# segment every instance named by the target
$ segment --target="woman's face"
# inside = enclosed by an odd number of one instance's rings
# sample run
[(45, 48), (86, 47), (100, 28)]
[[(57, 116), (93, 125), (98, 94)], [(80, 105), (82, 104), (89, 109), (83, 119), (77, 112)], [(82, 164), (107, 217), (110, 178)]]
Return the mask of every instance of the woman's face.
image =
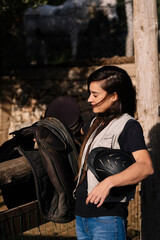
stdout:
[(114, 101), (115, 101), (119, 98), (118, 97), (117, 93), (114, 93), (110, 95), (108, 95), (106, 91), (101, 88), (100, 82), (96, 81), (92, 82), (91, 82), (89, 87), (90, 93), (90, 97), (89, 95), (88, 101), (91, 105), (94, 113), (103, 113), (110, 108)]

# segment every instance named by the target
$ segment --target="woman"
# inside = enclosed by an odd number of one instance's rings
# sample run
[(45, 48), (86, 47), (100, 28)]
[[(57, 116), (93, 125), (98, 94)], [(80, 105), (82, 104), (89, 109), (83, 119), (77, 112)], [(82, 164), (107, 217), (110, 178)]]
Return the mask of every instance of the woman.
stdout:
[[(127, 196), (121, 201), (109, 197), (112, 188), (128, 185), (133, 185), (137, 183), (153, 173), (153, 168), (151, 160), (144, 141), (143, 132), (141, 126), (134, 118), (136, 107), (136, 98), (135, 91), (129, 76), (124, 70), (115, 66), (104, 66), (91, 74), (88, 79), (88, 89), (90, 93), (88, 100), (92, 107), (93, 111), (96, 115), (92, 122), (82, 145), (79, 157), (80, 161), (80, 167), (76, 190), (75, 191), (76, 204), (75, 208), (76, 220), (76, 230), (78, 240), (92, 240), (90, 239), (99, 240), (126, 240), (126, 221), (128, 213), (127, 209), (128, 202), (133, 196)], [(104, 179), (103, 181), (99, 182), (87, 167), (87, 158), (92, 149), (97, 147), (104, 147), (116, 149), (121, 149), (126, 152), (132, 154), (136, 162), (123, 171)], [(86, 128), (81, 129), (85, 132)]]

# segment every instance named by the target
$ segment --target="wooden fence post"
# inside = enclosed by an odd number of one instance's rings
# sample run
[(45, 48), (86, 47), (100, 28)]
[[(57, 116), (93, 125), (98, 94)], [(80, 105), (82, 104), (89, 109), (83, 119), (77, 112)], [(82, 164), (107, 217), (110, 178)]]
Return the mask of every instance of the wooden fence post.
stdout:
[(133, 20), (134, 24), (134, 41), (135, 53), (136, 75), (138, 86), (138, 94), (137, 105), (138, 119), (142, 126), (144, 130), (144, 134), (146, 142), (150, 152), (154, 165), (155, 173), (142, 182), (141, 189), (141, 209), (142, 213), (141, 232), (141, 236), (142, 240), (159, 240), (160, 236), (160, 219), (159, 215), (160, 211), (160, 141), (160, 107), (159, 77), (158, 54), (158, 31), (157, 8), (157, 0), (134, 0), (134, 16)]
[(134, 55), (133, 52), (133, 13), (132, 0), (128, 1), (130, 0), (125, 0), (125, 10), (126, 14), (127, 28), (126, 44), (125, 49), (125, 55), (129, 57)]

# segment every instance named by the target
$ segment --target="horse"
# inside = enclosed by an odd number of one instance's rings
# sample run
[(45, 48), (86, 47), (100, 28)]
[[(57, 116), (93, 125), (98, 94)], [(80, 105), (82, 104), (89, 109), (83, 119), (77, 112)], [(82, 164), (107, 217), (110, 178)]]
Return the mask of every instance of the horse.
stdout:
[(73, 59), (75, 59), (77, 55), (78, 38), (80, 31), (85, 29), (92, 18), (94, 18), (95, 14), (99, 11), (103, 12), (104, 16), (108, 18), (109, 22), (118, 21), (118, 17), (116, 9), (117, 0), (68, 0), (62, 4), (58, 6), (46, 5), (39, 6), (35, 8), (28, 8), (25, 10), (23, 20), (26, 39), (26, 44), (28, 53), (28, 57), (33, 61), (36, 54), (35, 50), (40, 42), (39, 55), (42, 56), (44, 65), (48, 64), (47, 54), (47, 50), (45, 38), (47, 36), (53, 34), (57, 36), (66, 34), (70, 37), (71, 45), (71, 54)]

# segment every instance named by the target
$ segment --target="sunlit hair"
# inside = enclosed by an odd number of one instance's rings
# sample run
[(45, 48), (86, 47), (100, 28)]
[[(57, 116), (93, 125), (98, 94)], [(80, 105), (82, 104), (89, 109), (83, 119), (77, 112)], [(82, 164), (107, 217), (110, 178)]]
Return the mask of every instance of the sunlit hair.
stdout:
[(105, 66), (95, 71), (89, 76), (88, 81), (88, 91), (89, 89), (90, 83), (96, 81), (96, 82), (100, 82), (102, 89), (106, 91), (109, 95), (113, 94), (115, 92), (117, 93), (119, 101), (116, 102), (116, 106), (112, 104), (113, 111), (112, 111), (115, 116), (118, 114), (118, 115), (122, 115), (123, 113), (127, 113), (133, 116), (136, 110), (136, 99), (135, 88), (134, 88), (130, 77), (125, 70), (115, 66)]
[[(112, 106), (103, 113), (99, 113), (96, 118), (96, 119), (89, 130), (83, 142), (79, 156), (79, 164), (80, 164), (85, 145), (91, 135), (95, 130), (101, 123), (101, 127), (97, 130), (95, 137), (103, 128), (107, 126), (109, 122), (115, 118), (120, 117), (122, 114), (127, 113), (132, 116), (134, 116), (136, 109), (136, 93), (130, 77), (125, 70), (115, 66), (104, 66), (99, 69), (95, 71), (89, 76), (88, 81), (88, 92), (91, 82), (100, 82), (101, 88), (106, 91), (107, 95), (111, 95), (116, 92), (118, 96), (118, 100), (113, 103)], [(88, 154), (88, 153), (86, 155), (85, 164), (86, 165)], [(84, 177), (85, 173), (86, 172), (83, 172), (83, 176), (81, 180), (82, 181)], [(87, 152), (89, 152), (89, 148), (88, 150)]]

